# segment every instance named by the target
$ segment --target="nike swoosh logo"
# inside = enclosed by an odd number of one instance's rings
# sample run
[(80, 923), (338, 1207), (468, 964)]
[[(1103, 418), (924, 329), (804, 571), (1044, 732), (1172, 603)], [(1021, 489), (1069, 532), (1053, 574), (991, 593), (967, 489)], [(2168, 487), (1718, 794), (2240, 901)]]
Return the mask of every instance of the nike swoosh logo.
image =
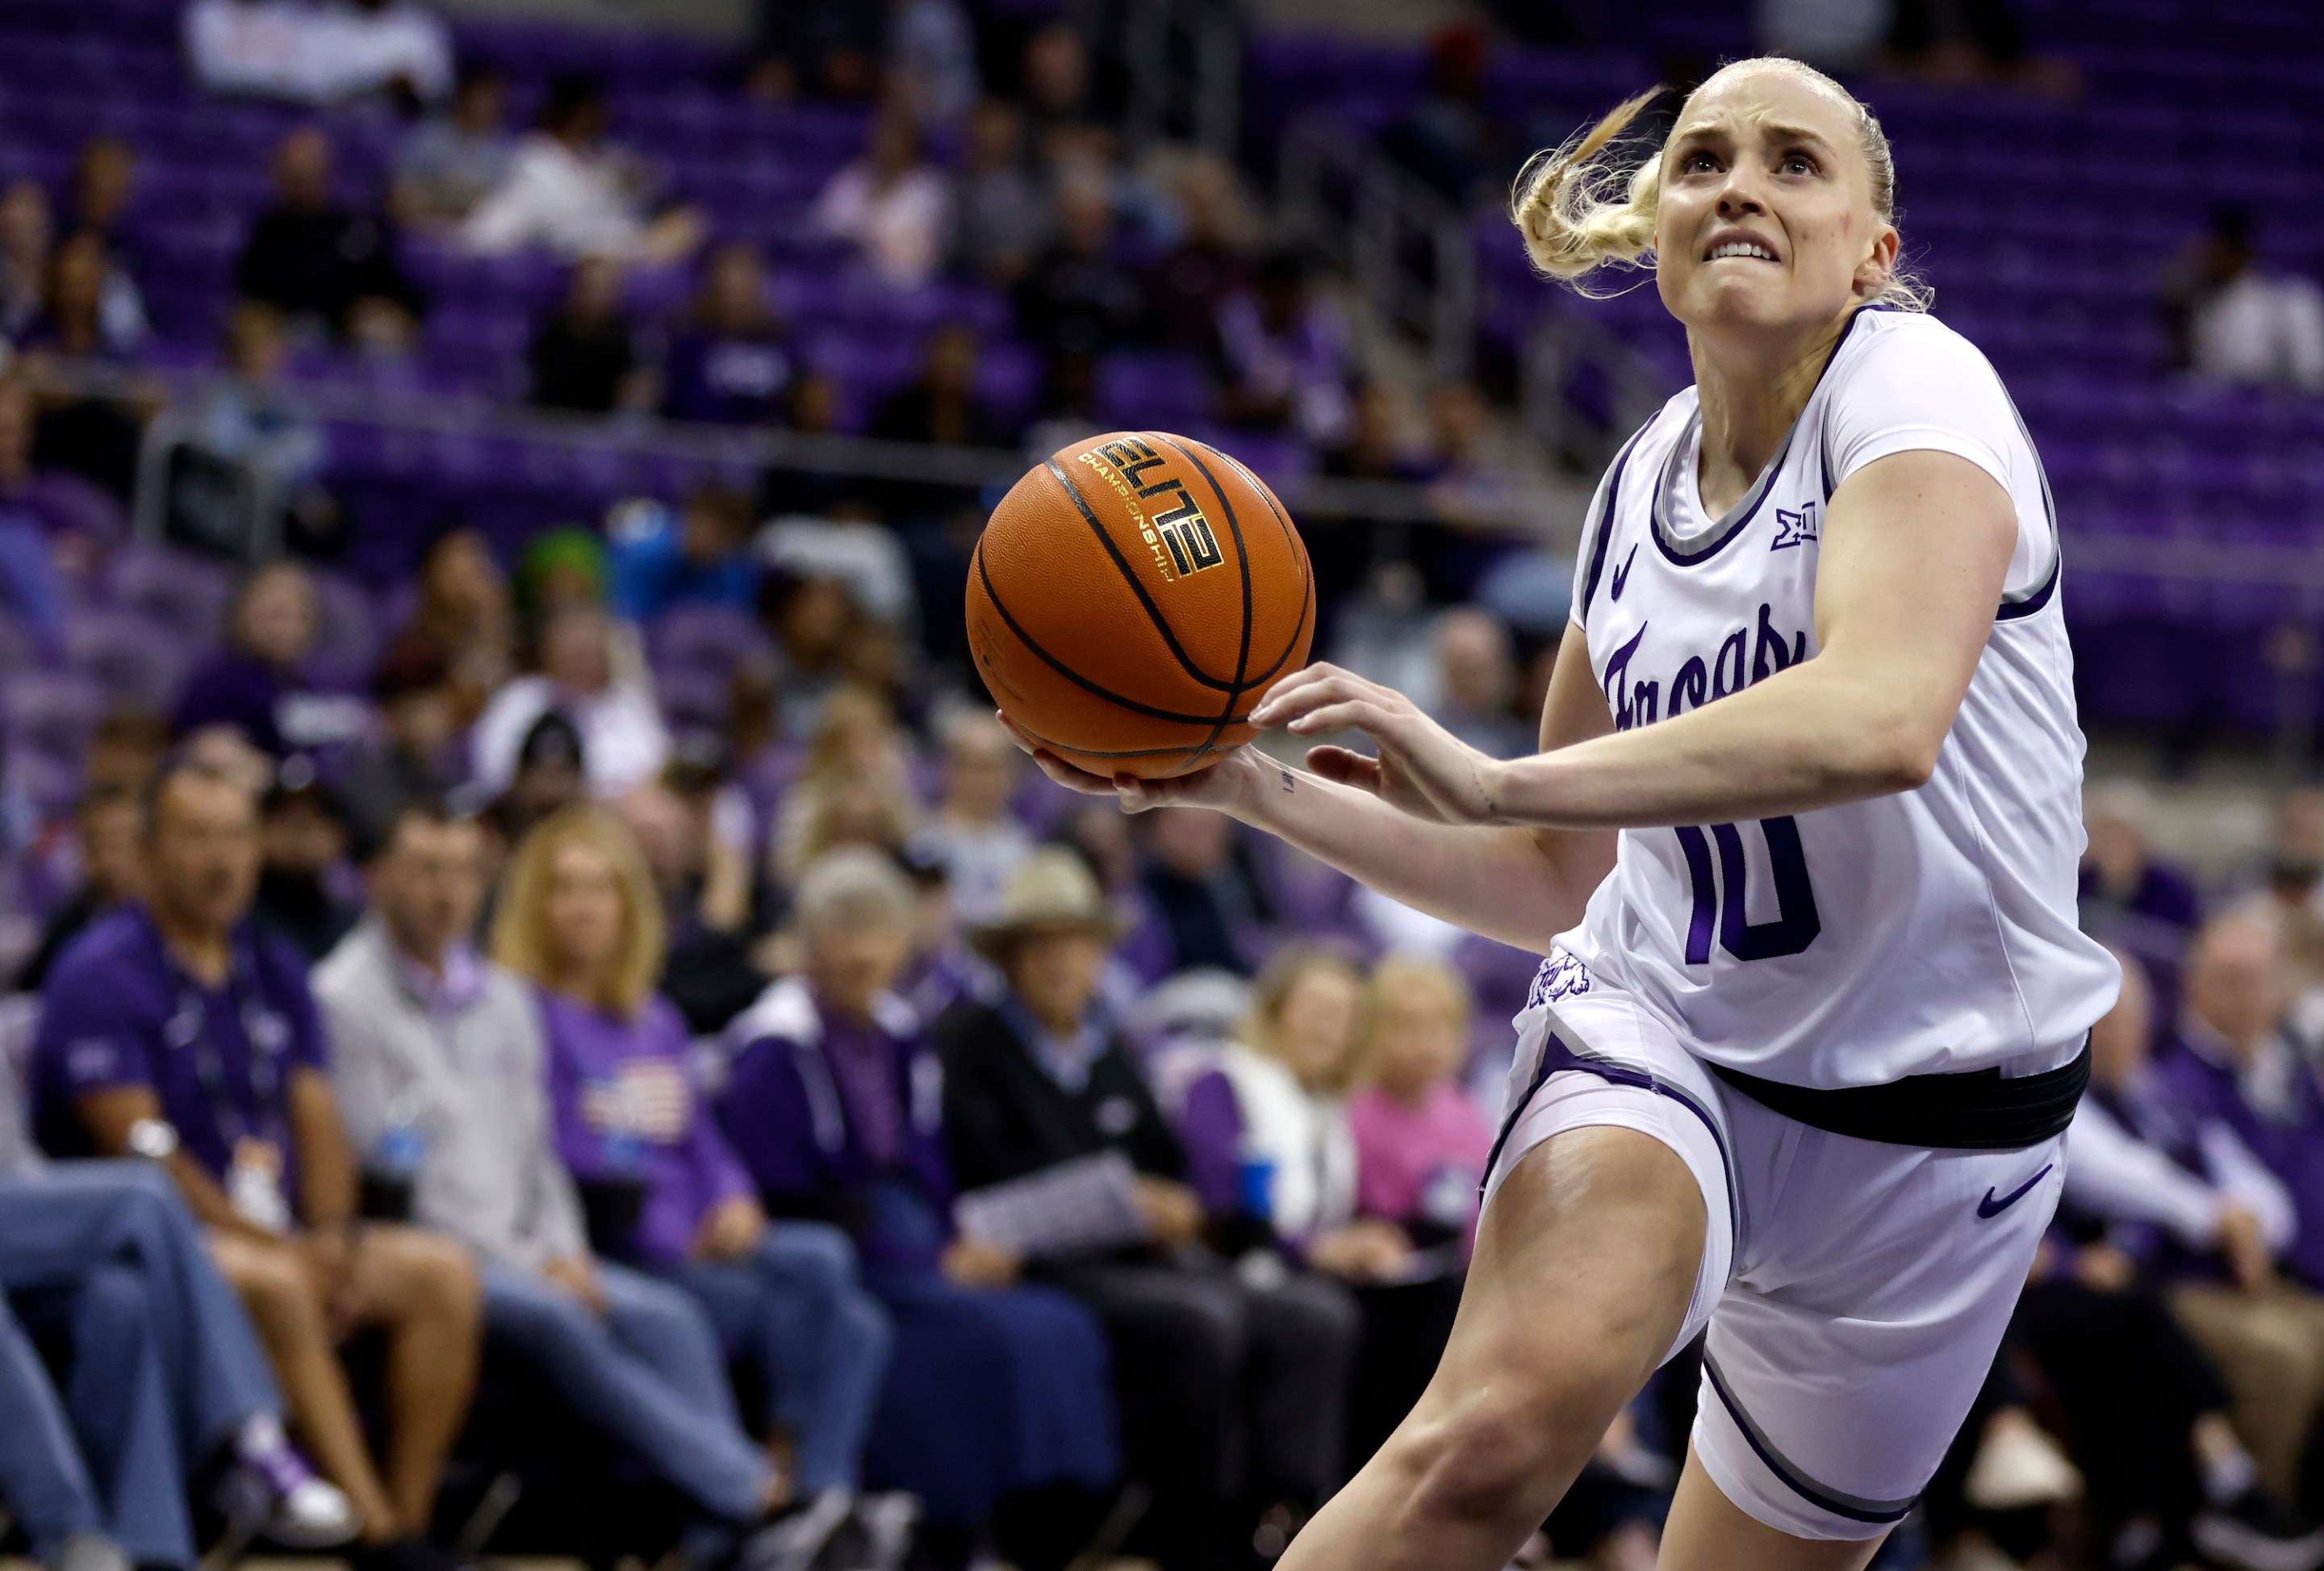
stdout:
[(1618, 600), (1621, 597), (1629, 572), (1638, 548), (1634, 544), (1631, 552), (1627, 556), (1623, 564), (1616, 569), (1612, 577), (1609, 599)]
[(2045, 1164), (2043, 1168), (2008, 1195), (1997, 1200), (1995, 1190), (1990, 1187), (1976, 1209), (1978, 1219), (1988, 1219), (2006, 1210), (2030, 1192), (2052, 1169), (2054, 1164)]

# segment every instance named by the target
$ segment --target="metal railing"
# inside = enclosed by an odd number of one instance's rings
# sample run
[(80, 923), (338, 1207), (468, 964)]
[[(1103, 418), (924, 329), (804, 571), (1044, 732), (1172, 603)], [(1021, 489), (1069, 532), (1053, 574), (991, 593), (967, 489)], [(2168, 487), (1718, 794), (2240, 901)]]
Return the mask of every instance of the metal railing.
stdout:
[(1417, 337), (1427, 347), (1431, 371), (1441, 378), (1464, 379), (1471, 369), (1477, 316), (1477, 265), (1467, 215), (1414, 178), (1336, 117), (1327, 113), (1303, 117), (1286, 132), (1279, 151), (1277, 201), (1286, 231), (1346, 271), (1380, 319)]
[[(1595, 473), (1610, 461), (1617, 448), (1665, 402), (1672, 391), (1659, 369), (1638, 349), (1586, 311), (1564, 301), (1553, 302), (1542, 311), (1522, 347), (1519, 372), (1519, 420), (1525, 430), (1550, 455), (1583, 473)], [(1600, 401), (1579, 396), (1577, 384), (1594, 376), (1601, 384)]]

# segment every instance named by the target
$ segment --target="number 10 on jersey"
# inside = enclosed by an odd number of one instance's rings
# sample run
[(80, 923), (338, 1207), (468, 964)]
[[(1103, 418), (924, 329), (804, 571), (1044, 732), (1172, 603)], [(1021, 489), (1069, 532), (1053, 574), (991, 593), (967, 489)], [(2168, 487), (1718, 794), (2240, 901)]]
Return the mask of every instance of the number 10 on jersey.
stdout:
[[(1689, 870), (1693, 901), (1684, 957), (1690, 966), (1710, 963), (1714, 928), (1720, 946), (1739, 960), (1751, 961), (1799, 954), (1816, 939), (1821, 928), (1795, 819), (1788, 816), (1757, 821), (1766, 849), (1776, 908), (1774, 919), (1753, 924), (1745, 910), (1749, 881), (1744, 836), (1737, 825), (1729, 822), (1702, 827), (1685, 826), (1675, 828)], [(1715, 883), (1711, 846), (1716, 842), (1717, 874)]]

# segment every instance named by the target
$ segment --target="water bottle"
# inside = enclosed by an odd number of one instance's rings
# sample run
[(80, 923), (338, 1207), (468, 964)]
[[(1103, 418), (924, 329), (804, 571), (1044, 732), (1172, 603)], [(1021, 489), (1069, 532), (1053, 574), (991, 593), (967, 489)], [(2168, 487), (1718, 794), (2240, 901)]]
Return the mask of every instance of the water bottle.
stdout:
[(1277, 1167), (1273, 1160), (1260, 1155), (1243, 1158), (1238, 1170), (1240, 1197), (1242, 1207), (1247, 1214), (1258, 1219), (1271, 1222), (1274, 1215), (1273, 1192)]

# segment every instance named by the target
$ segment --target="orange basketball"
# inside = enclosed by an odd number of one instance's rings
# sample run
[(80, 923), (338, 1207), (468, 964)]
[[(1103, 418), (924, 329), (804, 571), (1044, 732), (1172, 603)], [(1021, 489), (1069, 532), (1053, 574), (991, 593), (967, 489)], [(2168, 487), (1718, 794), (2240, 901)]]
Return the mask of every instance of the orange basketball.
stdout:
[(1062, 450), (1019, 479), (993, 511), (971, 561), (966, 603), (967, 639), (980, 673), (1003, 712), (1068, 762), (1100, 775), (1168, 776), (1198, 767), (1255, 735), (1247, 716), (1273, 681), (1305, 664), (1317, 610), (1308, 555), (1286, 513), (1267, 486), (1239, 461), (1199, 441), (1162, 432), (1114, 432)]

